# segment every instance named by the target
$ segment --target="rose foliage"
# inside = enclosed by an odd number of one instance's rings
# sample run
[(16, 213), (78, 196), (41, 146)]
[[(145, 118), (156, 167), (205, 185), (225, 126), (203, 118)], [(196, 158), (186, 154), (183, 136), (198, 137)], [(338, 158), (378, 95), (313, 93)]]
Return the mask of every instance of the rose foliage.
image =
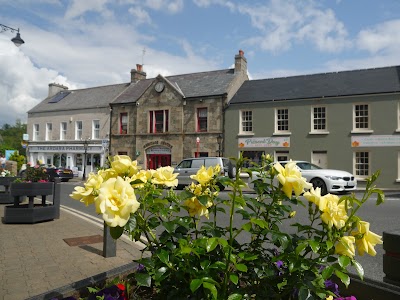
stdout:
[[(319, 188), (315, 189), (301, 175), (294, 163), (288, 163), (283, 167), (269, 156), (263, 156), (261, 164), (250, 168), (244, 168), (245, 158), (236, 159), (236, 169), (250, 174), (256, 171), (260, 173), (262, 180), (255, 182), (255, 194), (245, 194), (242, 190), (246, 185), (237, 173), (234, 179), (223, 176), (219, 167), (202, 168), (192, 177), (198, 184), (193, 183), (180, 192), (174, 190), (178, 183), (172, 167), (162, 167), (156, 170), (142, 170), (127, 156), (113, 156), (110, 162), (111, 167), (90, 175), (83, 187), (76, 187), (71, 197), (87, 205), (94, 204), (97, 211), (108, 225), (114, 239), (125, 233), (144, 245), (142, 258), (136, 261), (141, 268), (134, 275), (138, 287), (149, 290), (153, 299), (332, 299), (340, 297), (338, 291), (330, 289), (326, 283), (333, 279), (341, 281), (347, 286), (351, 283), (347, 268), (353, 267), (362, 279), (364, 275), (363, 267), (356, 260), (356, 255), (375, 255), (374, 245), (382, 243), (381, 237), (370, 231), (370, 224), (356, 215), (358, 210), (372, 194), (377, 194), (377, 204), (384, 202), (384, 194), (373, 185), (380, 172), (368, 178), (363, 199), (357, 199), (354, 194), (340, 196), (329, 194), (322, 196)], [(296, 219), (296, 211), (304, 209), (309, 218), (307, 224), (300, 224)], [(231, 187), (228, 197), (220, 197), (220, 184)]]

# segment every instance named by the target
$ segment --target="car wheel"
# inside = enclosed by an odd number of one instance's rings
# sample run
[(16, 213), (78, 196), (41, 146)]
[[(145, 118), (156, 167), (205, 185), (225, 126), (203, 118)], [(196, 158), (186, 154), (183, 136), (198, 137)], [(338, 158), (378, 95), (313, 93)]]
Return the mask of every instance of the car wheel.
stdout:
[(320, 178), (315, 178), (311, 180), (311, 184), (312, 184), (314, 189), (318, 188), (318, 186), (321, 190), (321, 196), (326, 195), (327, 193), (327, 188), (325, 182)]

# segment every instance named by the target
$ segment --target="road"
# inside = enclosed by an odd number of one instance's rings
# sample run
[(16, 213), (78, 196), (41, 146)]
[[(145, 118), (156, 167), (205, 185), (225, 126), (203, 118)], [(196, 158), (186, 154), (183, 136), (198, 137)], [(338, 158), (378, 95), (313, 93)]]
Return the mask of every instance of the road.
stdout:
[[(370, 230), (382, 236), (383, 232), (399, 231), (400, 227), (400, 192), (386, 192), (386, 202), (380, 206), (376, 206), (375, 199), (369, 199), (357, 213), (363, 220), (371, 223)], [(61, 202), (62, 208), (74, 211), (82, 216), (100, 224), (103, 222), (100, 216), (97, 215), (93, 206), (86, 207), (84, 204), (72, 199), (68, 195), (73, 191), (74, 187), (80, 184), (79, 182), (69, 182), (67, 183), (61, 183)], [(376, 257), (372, 257), (368, 255), (360, 256), (357, 255), (356, 259), (362, 264), (365, 272), (365, 277), (373, 280), (382, 281), (385, 275), (383, 272), (383, 257), (384, 251), (382, 245), (375, 246), (377, 253)], [(306, 212), (301, 206), (297, 211), (296, 218), (300, 223), (306, 220)], [(219, 220), (224, 224), (228, 224), (228, 219), (224, 216)], [(221, 197), (227, 197), (227, 192), (222, 192)], [(356, 193), (357, 197), (361, 197), (361, 193)], [(240, 223), (239, 217), (237, 223)]]

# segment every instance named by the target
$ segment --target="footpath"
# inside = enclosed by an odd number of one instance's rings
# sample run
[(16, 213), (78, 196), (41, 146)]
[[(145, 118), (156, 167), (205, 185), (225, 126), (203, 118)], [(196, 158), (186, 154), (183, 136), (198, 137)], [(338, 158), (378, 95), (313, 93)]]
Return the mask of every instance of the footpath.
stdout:
[[(107, 278), (114, 278), (121, 274), (131, 273), (136, 267), (132, 260), (139, 258), (141, 254), (139, 245), (126, 238), (120, 238), (117, 242), (117, 252), (115, 257), (104, 258), (103, 253), (103, 226), (100, 222), (96, 222), (80, 217), (65, 209), (61, 209), (60, 218), (51, 221), (34, 224), (5, 224), (0, 221), (0, 300), (24, 300), (59, 299), (73, 295), (76, 290), (84, 289), (89, 285)], [(0, 218), (3, 218), (5, 205), (0, 205)]]

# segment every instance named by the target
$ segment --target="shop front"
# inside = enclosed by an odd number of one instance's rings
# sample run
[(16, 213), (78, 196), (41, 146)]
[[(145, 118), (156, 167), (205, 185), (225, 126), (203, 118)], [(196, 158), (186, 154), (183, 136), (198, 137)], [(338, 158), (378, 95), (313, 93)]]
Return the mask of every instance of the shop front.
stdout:
[(153, 146), (147, 149), (146, 150), (146, 168), (149, 169), (156, 169), (160, 167), (169, 166), (171, 165), (171, 148), (163, 146)]

